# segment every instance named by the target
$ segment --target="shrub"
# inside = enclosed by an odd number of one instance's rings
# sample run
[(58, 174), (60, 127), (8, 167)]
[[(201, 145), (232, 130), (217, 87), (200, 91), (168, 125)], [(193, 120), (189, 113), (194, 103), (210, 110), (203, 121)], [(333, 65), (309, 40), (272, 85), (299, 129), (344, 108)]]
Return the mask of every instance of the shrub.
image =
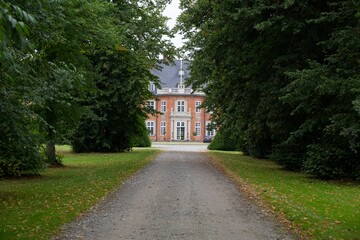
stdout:
[(347, 178), (360, 179), (360, 167), (359, 154), (355, 154), (349, 149), (345, 147), (331, 145), (325, 144), (313, 144), (308, 147), (307, 156), (306, 160), (304, 164), (304, 170), (308, 173), (315, 175), (321, 178), (329, 179), (340, 178)]
[(275, 147), (271, 155), (270, 154), (270, 158), (274, 160), (283, 167), (288, 170), (296, 171), (300, 171), (302, 170), (305, 159), (304, 152), (306, 152), (306, 144), (305, 146), (301, 146), (300, 144), (285, 142), (283, 142)]
[(132, 146), (135, 147), (151, 147), (151, 142), (149, 136), (148, 131), (145, 125), (140, 123), (141, 125), (140, 127), (139, 125), (139, 130), (138, 134), (135, 135), (132, 140)]
[(40, 146), (38, 137), (32, 131), (34, 117), (24, 110), (25, 106), (20, 105), (17, 110), (15, 107), (9, 107), (8, 103), (0, 99), (0, 177), (19, 177), (23, 175), (38, 175), (44, 167), (44, 158), (40, 151)]
[(38, 175), (44, 167), (44, 159), (43, 155), (41, 155), (39, 147), (33, 142), (31, 137), (27, 136), (20, 136), (16, 140), (10, 141), (4, 141), (1, 138), (0, 145), (0, 177), (19, 177), (25, 175)]
[[(151, 144), (145, 124), (145, 119), (141, 116), (133, 116), (119, 117), (115, 115), (111, 116), (107, 116), (109, 119), (92, 115), (88, 115), (84, 117), (76, 130), (71, 142), (72, 148), (74, 152), (119, 152), (130, 151), (132, 147), (149, 147)], [(117, 118), (117, 121), (112, 120)]]
[(134, 138), (133, 143), (133, 147), (151, 147), (151, 142), (149, 136), (138, 136)]
[(218, 150), (231, 151), (235, 151), (236, 149), (234, 142), (228, 137), (223, 133), (219, 131), (214, 138), (210, 144), (209, 143), (208, 149), (213, 150)]

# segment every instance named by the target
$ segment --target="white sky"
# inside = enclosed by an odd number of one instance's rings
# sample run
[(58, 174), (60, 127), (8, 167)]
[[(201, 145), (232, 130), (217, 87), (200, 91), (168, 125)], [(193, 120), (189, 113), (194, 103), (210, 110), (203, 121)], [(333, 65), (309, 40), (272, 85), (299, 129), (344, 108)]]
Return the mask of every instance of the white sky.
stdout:
[[(170, 29), (174, 27), (176, 23), (176, 19), (179, 14), (180, 14), (179, 3), (180, 0), (172, 0), (171, 4), (168, 5), (165, 10), (163, 14), (164, 15), (172, 19), (168, 20), (167, 25), (168, 25)], [(177, 34), (174, 36), (176, 37), (171, 40), (176, 47), (178, 48), (182, 46), (182, 39), (181, 35)]]

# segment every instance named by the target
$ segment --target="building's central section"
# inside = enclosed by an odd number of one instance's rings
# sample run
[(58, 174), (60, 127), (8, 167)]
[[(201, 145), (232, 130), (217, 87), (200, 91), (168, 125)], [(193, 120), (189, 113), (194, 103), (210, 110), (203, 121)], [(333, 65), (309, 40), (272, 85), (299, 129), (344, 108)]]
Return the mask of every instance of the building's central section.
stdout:
[(150, 89), (154, 95), (153, 99), (148, 101), (148, 107), (151, 107), (160, 112), (154, 116), (150, 115), (146, 122), (151, 141), (202, 141), (205, 136), (213, 136), (216, 131), (207, 129), (207, 126), (210, 125), (210, 114), (200, 107), (205, 98), (205, 93), (198, 91), (194, 91), (190, 88), (185, 88), (185, 81), (188, 76), (189, 78), (188, 61), (177, 60), (172, 64), (168, 65), (164, 64), (160, 64), (161, 70), (152, 70), (153, 74), (159, 77), (161, 84), (161, 89), (156, 88), (154, 84), (150, 84)]

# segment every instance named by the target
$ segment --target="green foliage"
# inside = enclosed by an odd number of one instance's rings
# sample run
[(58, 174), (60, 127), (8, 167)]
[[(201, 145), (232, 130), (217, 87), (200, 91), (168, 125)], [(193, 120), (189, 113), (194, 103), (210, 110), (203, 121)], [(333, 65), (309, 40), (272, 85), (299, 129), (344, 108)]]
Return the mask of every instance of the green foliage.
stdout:
[(29, 59), (26, 53), (28, 45), (24, 44), (27, 32), (18, 27), (18, 23), (26, 29), (25, 23), (34, 23), (33, 18), (18, 7), (12, 4), (0, 0), (0, 101), (0, 177), (6, 177), (26, 175), (37, 175), (43, 168), (43, 158), (39, 152), (40, 146), (37, 133), (33, 132), (35, 123), (37, 118), (29, 108), (29, 106), (40, 101), (41, 97), (33, 90), (40, 82), (32, 77), (29, 65)]
[[(29, 24), (32, 24), (36, 22), (33, 16), (22, 9), (15, 4), (9, 2), (4, 0), (0, 0), (0, 46), (10, 42), (16, 42), (16, 46), (17, 45), (21, 47), (26, 45), (26, 39), (23, 37), (29, 34)], [(3, 53), (0, 51), (0, 57), (3, 57)]]
[(304, 0), (276, 2), (263, 0), (257, 1), (215, 1), (201, 0), (194, 2), (183, 0), (182, 5), (184, 11), (180, 18), (178, 29), (186, 34), (189, 39), (186, 48), (193, 59), (191, 66), (192, 76), (189, 83), (196, 87), (201, 88), (207, 93), (206, 107), (214, 113), (214, 120), (222, 130), (227, 132), (237, 147), (246, 154), (262, 158), (272, 157), (288, 169), (310, 172), (320, 177), (340, 178), (344, 177), (359, 178), (359, 139), (360, 135), (359, 116), (359, 78), (360, 38), (359, 2), (350, 0), (334, 1), (308, 1)]
[[(25, 175), (36, 175), (40, 174), (40, 171), (44, 169), (44, 160), (43, 156), (39, 152), (39, 147), (33, 141), (29, 132), (22, 132), (22, 129), (17, 128), (16, 132), (9, 133), (5, 133), (4, 137), (8, 137), (7, 141), (2, 141), (5, 140), (1, 138), (0, 151), (0, 177), (17, 177)], [(18, 134), (17, 137), (12, 134)], [(22, 146), (26, 146), (25, 148)]]
[(270, 158), (275, 160), (282, 166), (286, 169), (289, 170), (298, 171), (302, 169), (305, 161), (306, 145), (300, 145), (300, 143), (297, 144), (293, 143), (285, 142), (280, 144), (275, 147), (274, 148), (270, 156)]
[(101, 79), (97, 82), (98, 92), (95, 96), (91, 96), (86, 104), (88, 104), (93, 114), (84, 116), (74, 135), (72, 142), (72, 147), (75, 152), (120, 152), (129, 150), (134, 146), (133, 138), (143, 136), (145, 129), (145, 113), (141, 106), (145, 100), (150, 98), (150, 93), (147, 87), (150, 81), (153, 77), (147, 68), (139, 64), (140, 58), (136, 57), (132, 52), (119, 49), (109, 50), (105, 53), (99, 53), (93, 58), (98, 61), (96, 66), (102, 75)]
[(208, 146), (208, 149), (213, 150), (218, 150), (231, 151), (235, 151), (236, 149), (235, 144), (230, 137), (220, 131), (218, 131), (216, 135), (212, 141)]
[(46, 143), (46, 150), (47, 162), (55, 166), (60, 164), (55, 155), (55, 144), (64, 140), (64, 137), (70, 136), (84, 111), (79, 102), (89, 93), (95, 91), (92, 76), (94, 75), (90, 60), (86, 53), (96, 48), (104, 48), (110, 45), (114, 45), (118, 39), (114, 34), (118, 32), (115, 23), (115, 19), (111, 16), (115, 11), (113, 4), (105, 2), (90, 1), (84, 0), (77, 0), (75, 1), (59, 1), (49, 2), (45, 8), (41, 8), (33, 9), (41, 20), (32, 30), (31, 38), (38, 50), (37, 54), (33, 54), (33, 68), (38, 78), (42, 79), (42, 84), (39, 88), (39, 92), (43, 97), (41, 104), (34, 105), (34, 111), (44, 120), (40, 124), (40, 130)]
[(320, 177), (329, 179), (336, 178), (347, 178), (360, 179), (360, 173), (359, 155), (352, 153), (351, 149), (345, 148), (348, 146), (334, 145), (330, 145), (326, 143), (320, 144), (315, 144), (308, 146), (307, 155), (308, 153), (307, 159), (304, 165), (304, 170), (308, 173), (316, 175)]
[(145, 124), (145, 119), (142, 117), (138, 117), (137, 121), (138, 123), (137, 131), (132, 133), (131, 146), (134, 147), (151, 147), (151, 143), (149, 135), (148, 130)]
[[(63, 1), (47, 1), (43, 0), (29, 1), (22, 0), (10, 1), (0, 0), (0, 111), (0, 154), (2, 158), (2, 175), (39, 174), (43, 160), (39, 153), (40, 144), (46, 143), (46, 162), (51, 165), (62, 165), (55, 153), (55, 144), (59, 142), (68, 142), (68, 138), (73, 135), (81, 117), (85, 116), (90, 126), (96, 125), (99, 131), (104, 127), (116, 123), (113, 133), (103, 135), (104, 145), (102, 151), (112, 149), (119, 151), (130, 148), (132, 140), (144, 126), (139, 127), (139, 119), (144, 120), (143, 100), (149, 96), (145, 90), (151, 77), (149, 71), (154, 65), (159, 52), (171, 56), (175, 50), (168, 40), (163, 40), (163, 35), (170, 35), (165, 23), (166, 18), (160, 14), (168, 1), (107, 1), (85, 0)], [(113, 90), (120, 90), (112, 96), (119, 98), (122, 105), (121, 110), (112, 111), (107, 109), (110, 105), (103, 101), (104, 105), (92, 102), (102, 97), (110, 102), (117, 102), (110, 99)], [(113, 82), (114, 89), (107, 90), (107, 82)], [(95, 104), (94, 108), (87, 106), (90, 102)], [(115, 128), (122, 125), (121, 130)], [(95, 115), (94, 122), (90, 122)], [(113, 139), (114, 135), (120, 139)]]
[(134, 146), (140, 145), (149, 146), (148, 136), (145, 137), (146, 130), (145, 121), (147, 110), (144, 106), (145, 101), (153, 97), (148, 89), (150, 81), (155, 82), (159, 81), (149, 72), (151, 68), (155, 66), (159, 53), (173, 55), (173, 48), (168, 41), (162, 39), (163, 35), (169, 34), (164, 18), (161, 13), (165, 6), (165, 1), (160, 1), (156, 4), (151, 1), (139, 1), (123, 2), (114, 1), (117, 10), (115, 15), (119, 20), (118, 30), (123, 37), (116, 45), (93, 50), (88, 55), (98, 75), (96, 81), (97, 94), (89, 95), (83, 104), (89, 107), (92, 113), (84, 115), (73, 136), (72, 145), (75, 152), (117, 152), (128, 151)]
[(151, 143), (147, 130), (143, 135), (135, 136), (133, 137), (132, 144), (133, 147), (151, 147)]

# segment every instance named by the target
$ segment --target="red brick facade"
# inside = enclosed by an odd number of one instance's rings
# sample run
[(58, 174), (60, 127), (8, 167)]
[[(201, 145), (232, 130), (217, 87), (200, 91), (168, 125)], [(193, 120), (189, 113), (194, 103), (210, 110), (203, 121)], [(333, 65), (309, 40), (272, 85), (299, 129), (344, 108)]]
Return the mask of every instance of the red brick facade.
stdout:
[(148, 101), (148, 106), (155, 108), (156, 112), (162, 112), (155, 115), (149, 115), (146, 121), (146, 125), (149, 131), (151, 141), (203, 141), (205, 136), (215, 136), (215, 130), (207, 131), (207, 125), (210, 124), (210, 114), (206, 113), (205, 109), (199, 107), (203, 102), (205, 98), (205, 94), (200, 91), (194, 91), (190, 88), (185, 88), (185, 81), (190, 74), (187, 61), (175, 60), (173, 64), (169, 64), (159, 63), (160, 69), (154, 69), (153, 74), (159, 78), (161, 84), (161, 88), (157, 88), (154, 84), (150, 84), (149, 89), (154, 94), (154, 99)]
[(206, 112), (204, 108), (196, 108), (196, 101), (199, 106), (204, 101), (205, 97), (203, 94), (178, 94), (168, 95), (163, 95), (157, 96), (157, 101), (153, 100), (156, 110), (161, 113), (154, 116), (149, 116), (146, 122), (150, 133), (150, 137), (151, 141), (203, 141), (203, 138), (207, 135), (213, 135), (214, 131), (210, 132), (205, 129), (210, 120), (210, 114)]

